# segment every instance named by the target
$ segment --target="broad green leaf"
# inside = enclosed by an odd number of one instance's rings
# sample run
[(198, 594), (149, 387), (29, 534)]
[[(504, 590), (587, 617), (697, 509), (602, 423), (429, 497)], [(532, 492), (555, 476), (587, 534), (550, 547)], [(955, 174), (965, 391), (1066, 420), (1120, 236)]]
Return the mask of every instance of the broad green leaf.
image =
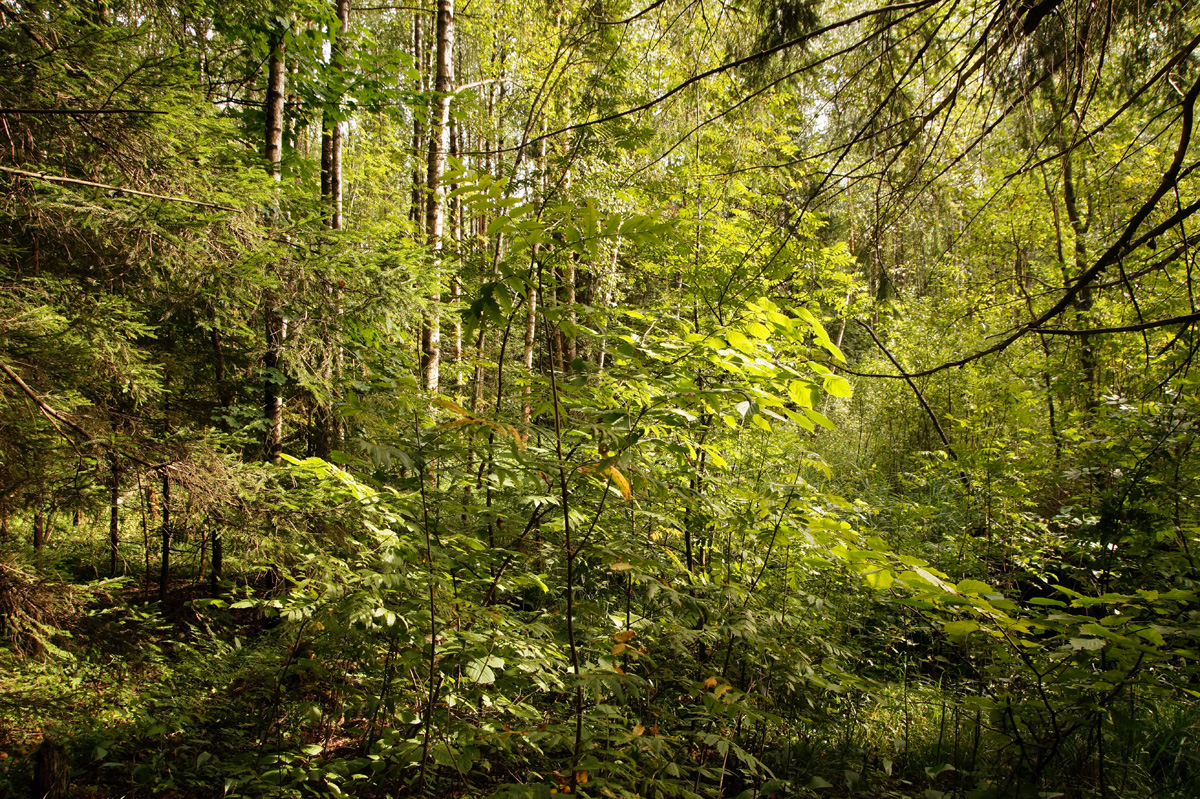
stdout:
[(943, 629), (946, 634), (953, 637), (965, 636), (979, 629), (979, 623), (968, 620), (956, 620), (944, 624)]
[(1070, 643), (1071, 649), (1079, 650), (1094, 651), (1102, 649), (1107, 642), (1103, 639), (1099, 638), (1071, 638)]
[(838, 375), (829, 375), (824, 378), (824, 389), (832, 396), (840, 398), (848, 398), (852, 396), (853, 390), (849, 382), (844, 378)]
[(470, 661), (464, 671), (464, 676), (469, 680), (477, 684), (490, 684), (495, 682), (496, 677), (495, 673), (488, 663), (489, 658), (481, 658)]
[(866, 573), (864, 576), (869, 587), (878, 590), (884, 590), (889, 588), (894, 584), (895, 580), (893, 572), (889, 569), (885, 568)]

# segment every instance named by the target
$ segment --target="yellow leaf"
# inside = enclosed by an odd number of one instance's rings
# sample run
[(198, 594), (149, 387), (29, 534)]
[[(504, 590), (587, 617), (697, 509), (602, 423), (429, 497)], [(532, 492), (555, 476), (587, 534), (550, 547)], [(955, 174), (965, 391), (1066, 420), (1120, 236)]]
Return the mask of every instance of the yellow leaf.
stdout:
[(611, 654), (615, 656), (620, 654), (631, 647), (624, 643), (618, 643), (611, 648)]
[(460, 416), (469, 418), (473, 418), (471, 413), (456, 403), (446, 397), (441, 397), (434, 400), (434, 404)]
[(630, 485), (628, 481), (615, 466), (610, 466), (604, 470), (604, 474), (608, 475), (611, 481), (620, 491), (624, 499), (629, 500), (633, 499)]
[(636, 636), (636, 631), (628, 630), (613, 636), (614, 640), (621, 643), (628, 642)]
[(520, 451), (525, 451), (525, 438), (514, 425), (508, 425), (507, 428), (514, 442)]
[(718, 680), (717, 676), (713, 676), (704, 681), (704, 688), (710, 689), (716, 687)]
[(643, 724), (639, 722), (632, 730), (634, 736), (642, 736), (645, 730), (645, 728)]
[(619, 674), (624, 676), (626, 673), (621, 667), (621, 666), (613, 662), (612, 666), (613, 670)]
[(576, 784), (584, 784), (588, 781), (589, 777), (587, 770), (577, 770), (575, 773)]
[(715, 689), (714, 694), (714, 698), (719, 698), (725, 693), (731, 689), (731, 686), (728, 684), (723, 684)]

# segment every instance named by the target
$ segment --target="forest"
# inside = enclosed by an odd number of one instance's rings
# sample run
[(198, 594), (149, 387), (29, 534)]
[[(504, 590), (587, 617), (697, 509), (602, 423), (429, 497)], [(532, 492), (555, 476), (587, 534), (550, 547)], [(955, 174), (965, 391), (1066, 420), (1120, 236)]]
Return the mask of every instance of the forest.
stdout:
[(580, 799), (1194, 799), (1200, 790), (1200, 392), (1198, 288), (1200, 212), (1200, 9), (1190, 0), (196, 0), (0, 0), (0, 799), (290, 797)]

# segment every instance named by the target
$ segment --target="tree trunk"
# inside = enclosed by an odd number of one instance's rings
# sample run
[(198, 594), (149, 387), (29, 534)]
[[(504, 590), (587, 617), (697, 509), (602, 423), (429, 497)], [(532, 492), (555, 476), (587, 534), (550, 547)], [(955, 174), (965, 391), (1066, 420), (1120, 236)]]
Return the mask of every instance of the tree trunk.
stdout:
[(33, 513), (33, 522), (32, 539), (35, 552), (39, 558), (45, 545), (45, 521), (43, 513), (40, 507), (36, 507)]
[(119, 551), (119, 512), (120, 490), (120, 460), (114, 453), (110, 460), (110, 519), (109, 532), (110, 554), (110, 576), (117, 577), (120, 566)]
[[(264, 300), (264, 322), (266, 342), (264, 388), (264, 412), (267, 424), (264, 436), (264, 460), (278, 464), (282, 448), (282, 385), (280, 368), (285, 322), (278, 313), (274, 294), (268, 293)], [(269, 173), (276, 182), (280, 181), (286, 73), (285, 50), (282, 30), (277, 30), (271, 35), (268, 74), (268, 83), (265, 106), (265, 151)]]
[(165, 611), (168, 589), (170, 561), (171, 530), (170, 523), (170, 477), (165, 471), (162, 476), (162, 523), (161, 532), (162, 548), (159, 583), (159, 596), (160, 608)]
[[(321, 193), (329, 212), (326, 224), (332, 230), (343, 230), (343, 183), (342, 176), (343, 128), (341, 118), (341, 95), (324, 109), (322, 125), (322, 154)], [(337, 435), (337, 421), (332, 400), (318, 400), (316, 404), (314, 426), (313, 454), (327, 461), (331, 456)], [(331, 61), (336, 73), (344, 69), (344, 40), (349, 23), (350, 0), (338, 0), (339, 29), (332, 36)], [(329, 391), (333, 391), (337, 368), (337, 357), (332, 337), (326, 332), (323, 342), (324, 375)]]
[[(532, 275), (527, 287), (526, 306), (526, 313), (523, 358), (522, 362), (527, 381), (531, 382), (533, 373), (533, 361), (538, 295), (536, 286)], [(530, 396), (532, 387), (527, 383), (523, 392), (525, 397), (522, 408), (523, 420), (525, 424), (529, 424), (531, 420), (531, 407)]]
[[(426, 188), (428, 193), (425, 222), (425, 231), (433, 256), (434, 279), (440, 279), (443, 243), (445, 192), (442, 182), (449, 147), (450, 129), (449, 119), (453, 74), (454, 15), (453, 0), (437, 0), (437, 27), (435, 95), (432, 105), (431, 126)], [(439, 390), (440, 352), (440, 319), (435, 309), (427, 315), (422, 324), (422, 371), (425, 390), (435, 394)], [(435, 308), (441, 297), (436, 288), (430, 299)]]
[(270, 52), (268, 62), (268, 81), (265, 102), (265, 140), (264, 155), (268, 164), (268, 172), (275, 181), (281, 180), (281, 162), (283, 143), (284, 111), (286, 84), (286, 65), (284, 35), (283, 29), (276, 29), (271, 35), (269, 42)]
[[(541, 264), (537, 262), (540, 251), (539, 245), (535, 244), (532, 249), (531, 270), (527, 289), (523, 365), (528, 383), (523, 391), (525, 397), (522, 409), (524, 423), (529, 424), (531, 420), (531, 406), (530, 397), (532, 389), (533, 356), (539, 295), (538, 288), (541, 284)], [(536, 198), (539, 203), (544, 203), (545, 199), (544, 183), (546, 146), (544, 138), (538, 138), (536, 163), (537, 171)]]
[(264, 460), (278, 464), (281, 458), (282, 448), (282, 410), (283, 406), (281, 357), (283, 341), (286, 331), (286, 321), (276, 312), (276, 300), (272, 294), (268, 294), (264, 314), (266, 345), (266, 351), (264, 355), (264, 415), (267, 422), (267, 427), (264, 437)]
[[(1067, 152), (1063, 159), (1063, 187), (1064, 203), (1070, 225), (1074, 233), (1074, 256), (1075, 276), (1082, 274), (1089, 266), (1086, 239), (1090, 226), (1090, 201), (1086, 218), (1080, 211), (1071, 154)], [(1097, 390), (1099, 370), (1095, 352), (1094, 336), (1085, 334), (1080, 337), (1080, 363), (1083, 374), (1086, 407), (1094, 410), (1098, 405)], [(1092, 310), (1095, 295), (1088, 284), (1077, 295), (1074, 305), (1081, 327), (1086, 328), (1092, 325)]]
[(212, 554), (210, 570), (210, 574), (211, 592), (214, 597), (218, 595), (219, 591), (219, 584), (222, 577), (223, 563), (223, 543), (218, 526), (214, 526), (212, 532)]
[[(410, 212), (410, 220), (413, 224), (415, 233), (419, 233), (420, 227), (423, 221), (424, 211), (422, 188), (425, 184), (422, 155), (425, 138), (424, 115), (420, 109), (414, 109), (412, 144), (412, 172)], [(420, 94), (424, 92), (422, 14), (414, 10), (412, 39), (413, 49), (413, 63), (418, 72), (413, 88), (416, 93)]]
[[(454, 386), (457, 402), (462, 402), (461, 394), (465, 383), (462, 367), (463, 348), (462, 335), (462, 317), (457, 311), (454, 315), (451, 348)], [(462, 218), (463, 212), (461, 196), (455, 196), (451, 206), (451, 236), (455, 260), (461, 265), (463, 231)], [(460, 143), (461, 127), (452, 121), (450, 135), (450, 155), (457, 157), (460, 151)], [(451, 301), (456, 307), (461, 300), (462, 286), (457, 267), (451, 279)], [(449, 189), (453, 193), (457, 188), (457, 184), (452, 184)]]
[[(227, 411), (232, 407), (234, 396), (234, 388), (228, 383), (224, 351), (221, 335), (217, 328), (214, 313), (213, 318), (214, 326), (210, 333), (210, 337), (213, 353), (214, 375), (218, 399), (223, 409)], [(228, 424), (223, 417), (219, 426), (228, 433)]]
[(560, 330), (564, 339), (564, 371), (569, 371), (571, 366), (578, 356), (577, 339), (575, 335), (576, 311), (576, 264), (574, 256), (570, 256), (566, 259), (563, 269), (563, 303), (566, 308), (566, 319), (569, 328), (564, 332)]
[[(343, 226), (343, 193), (342, 172), (343, 126), (341, 120), (341, 95), (323, 109), (322, 128), (322, 150), (321, 193), (329, 212), (326, 223), (330, 229), (341, 230)], [(338, 0), (339, 30), (331, 35), (331, 63), (336, 74), (344, 70), (344, 41), (349, 22), (350, 5), (349, 0)]]
[(70, 767), (65, 748), (59, 743), (48, 738), (44, 738), (34, 755), (34, 776), (31, 797), (35, 799), (66, 799), (70, 794)]

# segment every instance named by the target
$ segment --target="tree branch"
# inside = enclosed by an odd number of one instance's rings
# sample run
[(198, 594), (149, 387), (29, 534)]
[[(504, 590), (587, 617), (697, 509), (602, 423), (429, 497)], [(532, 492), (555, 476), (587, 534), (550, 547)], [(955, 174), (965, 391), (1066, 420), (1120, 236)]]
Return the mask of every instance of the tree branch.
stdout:
[(1096, 334), (1138, 332), (1177, 324), (1188, 325), (1200, 321), (1200, 313), (1193, 313), (1160, 320), (1154, 320), (1131, 325), (1101, 328), (1083, 329), (1049, 328), (1034, 328), (1033, 332), (1049, 335), (1080, 336)]
[(236, 213), (239, 209), (227, 206), (184, 198), (158, 194), (117, 186), (63, 176), (52, 175), (42, 172), (34, 172), (2, 166), (0, 166), (0, 171), (28, 178), (89, 187), (113, 191), (160, 200), (174, 202)]
[(1017, 328), (995, 344), (969, 355), (920, 371), (903, 374), (859, 373), (844, 369), (849, 373), (861, 377), (903, 379), (926, 376), (955, 367), (961, 367), (990, 355), (1001, 352), (1029, 333), (1044, 327), (1046, 323), (1062, 314), (1082, 291), (1092, 284), (1105, 270), (1154, 237), (1200, 210), (1200, 200), (1177, 211), (1161, 223), (1135, 239), (1138, 230), (1154, 210), (1163, 196), (1177, 184), (1193, 133), (1195, 105), (1200, 94), (1200, 78), (1189, 89), (1182, 102), (1180, 137), (1172, 162), (1155, 189), (1132, 216), (1118, 239), (1091, 266), (1075, 279), (1055, 304), (1029, 322)]
[(913, 391), (920, 404), (930, 419), (939, 437), (946, 448), (949, 455), (953, 460), (958, 461), (958, 456), (943, 429), (936, 415), (913, 380), (911, 375), (907, 373), (890, 351), (886, 347), (878, 337), (871, 326), (859, 320), (855, 321), (869, 333), (875, 343), (898, 371), (900, 376), (905, 380)]
[(46, 108), (6, 108), (0, 107), (0, 115), (89, 115), (112, 114), (133, 114), (164, 115), (168, 112), (156, 110), (130, 109), (68, 109)]

